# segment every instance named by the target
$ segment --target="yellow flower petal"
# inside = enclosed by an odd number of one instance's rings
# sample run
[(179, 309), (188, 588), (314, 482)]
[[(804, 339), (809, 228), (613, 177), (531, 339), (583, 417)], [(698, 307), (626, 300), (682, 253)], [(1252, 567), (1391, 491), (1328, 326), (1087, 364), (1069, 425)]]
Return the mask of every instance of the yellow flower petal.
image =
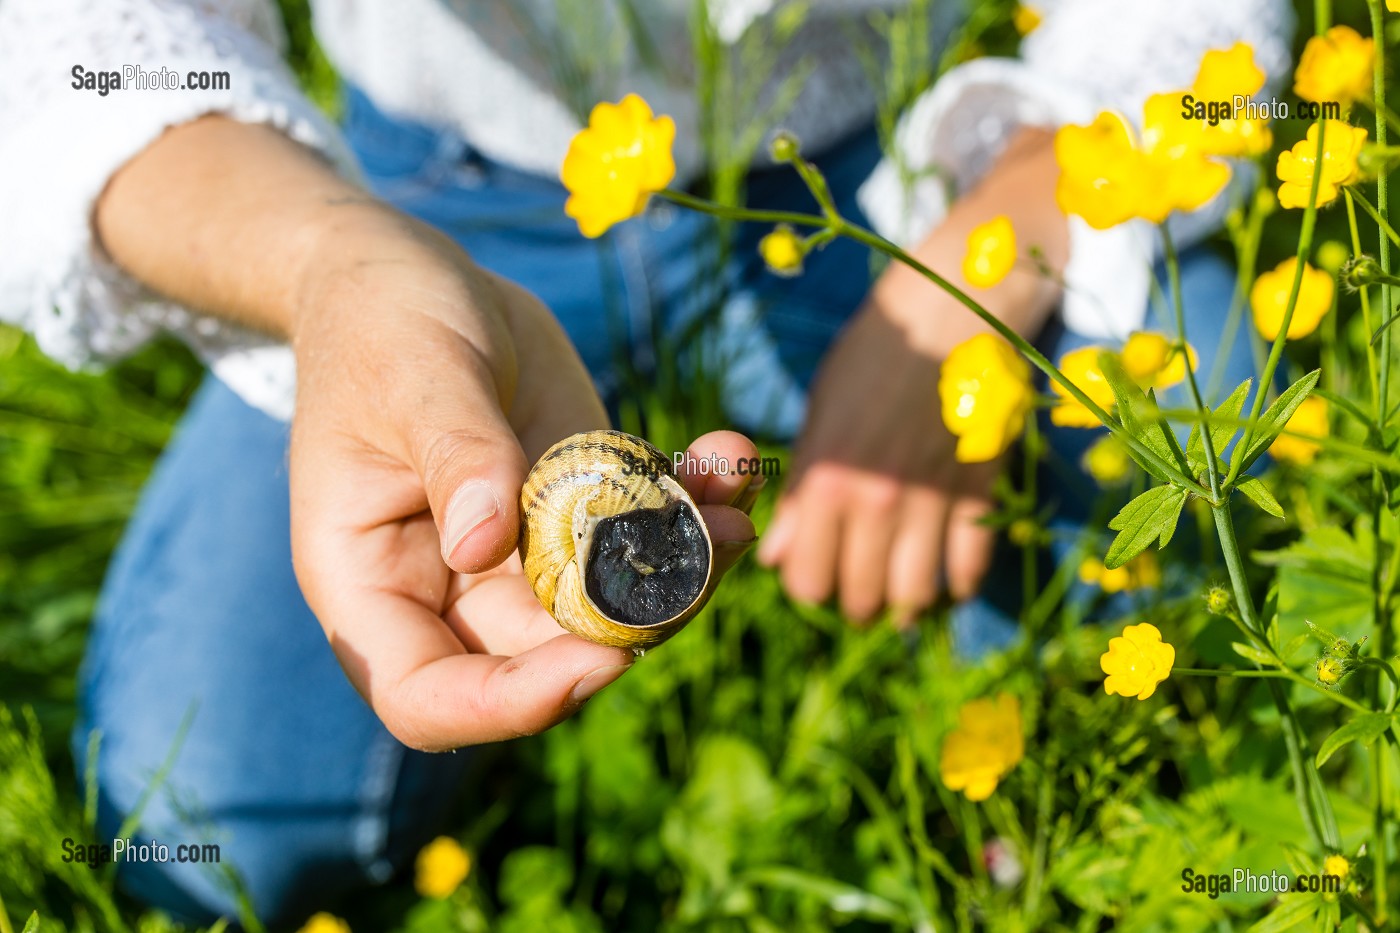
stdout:
[(964, 278), (974, 288), (991, 288), (1003, 280), (1013, 267), (1016, 257), (1016, 240), (1014, 228), (1009, 218), (1004, 215), (999, 215), (991, 220), (974, 228), (969, 235), (967, 242), (967, 250), (962, 267)]
[(1106, 676), (1104, 683), (1105, 692), (1111, 695), (1133, 696), (1142, 701), (1152, 696), (1158, 685), (1169, 676), (1175, 657), (1174, 647), (1163, 641), (1160, 631), (1149, 623), (1125, 626), (1121, 635), (1110, 640), (1109, 649), (1100, 659), (1101, 669)]
[[(1329, 204), (1338, 196), (1339, 187), (1357, 179), (1360, 175), (1357, 162), (1361, 147), (1367, 137), (1366, 129), (1330, 121), (1325, 128), (1322, 172), (1318, 184), (1317, 206)], [(1278, 194), (1279, 204), (1285, 208), (1306, 208), (1309, 198), (1315, 167), (1320, 123), (1314, 123), (1308, 128), (1306, 138), (1278, 156), (1276, 172), (1281, 183)]]
[(1013, 24), (1018, 33), (1022, 36), (1027, 35), (1038, 27), (1042, 21), (1042, 14), (1036, 7), (1024, 4), (1018, 4), (1013, 13)]
[[(1059, 362), (1059, 369), (1071, 382), (1104, 410), (1110, 413), (1115, 405), (1115, 398), (1111, 388), (1099, 365), (1099, 356), (1108, 349), (1101, 346), (1090, 346), (1067, 352)], [(1051, 422), (1059, 426), (1089, 428), (1098, 427), (1102, 425), (1097, 417), (1058, 383), (1053, 381), (1049, 384), (1060, 401), (1050, 412)]]
[(645, 101), (631, 93), (617, 104), (600, 103), (590, 112), (589, 125), (573, 137), (561, 168), (561, 180), (570, 193), (564, 209), (567, 215), (576, 219), (584, 236), (597, 237), (613, 225), (641, 213), (652, 193), (662, 190), (674, 178), (675, 166), (672, 152), (675, 130), (674, 122), (667, 116), (655, 117)]
[(1126, 481), (1130, 476), (1132, 464), (1126, 445), (1115, 435), (1107, 434), (1092, 445), (1086, 452), (1083, 459), (1083, 468), (1102, 486), (1117, 486)]
[(418, 853), (415, 865), (415, 888), (422, 897), (436, 899), (446, 898), (455, 892), (470, 873), (471, 863), (470, 856), (456, 840), (445, 836), (434, 839)]
[(1370, 99), (1373, 88), (1373, 64), (1375, 47), (1373, 39), (1363, 37), (1347, 25), (1331, 27), (1324, 35), (1311, 37), (1305, 46), (1295, 73), (1294, 91), (1305, 100), (1317, 102), (1338, 101), (1345, 111), (1354, 101)]
[[(1327, 402), (1319, 397), (1309, 397), (1302, 402), (1285, 425), (1285, 430), (1317, 437), (1327, 437), (1330, 433)], [(1280, 434), (1270, 446), (1269, 453), (1277, 459), (1304, 465), (1312, 463), (1321, 446), (1312, 441)]]
[(983, 333), (973, 337), (954, 348), (942, 364), (938, 386), (944, 423), (951, 434), (959, 439), (954, 455), (961, 462), (984, 462), (999, 456), (1020, 434), (1035, 397), (1029, 381), (1029, 367), (1009, 343), (996, 335)]
[(317, 912), (311, 916), (297, 933), (351, 933), (351, 929), (346, 921), (327, 912)]
[[(1295, 257), (1285, 260), (1272, 270), (1258, 275), (1250, 293), (1251, 307), (1256, 328), (1265, 340), (1273, 341), (1281, 328), (1298, 262)], [(1290, 340), (1300, 339), (1312, 333), (1331, 308), (1335, 289), (1332, 275), (1305, 264), (1298, 297), (1286, 336)]]
[(1013, 695), (1002, 693), (993, 698), (969, 701), (959, 710), (957, 727), (945, 738), (940, 754), (940, 775), (943, 782), (950, 790), (963, 792), (969, 800), (978, 801), (987, 799), (995, 789), (998, 783), (1024, 756), (1024, 743), (1019, 700)]
[(760, 240), (758, 250), (768, 268), (777, 275), (791, 277), (801, 273), (807, 248), (802, 239), (790, 226), (780, 225)]

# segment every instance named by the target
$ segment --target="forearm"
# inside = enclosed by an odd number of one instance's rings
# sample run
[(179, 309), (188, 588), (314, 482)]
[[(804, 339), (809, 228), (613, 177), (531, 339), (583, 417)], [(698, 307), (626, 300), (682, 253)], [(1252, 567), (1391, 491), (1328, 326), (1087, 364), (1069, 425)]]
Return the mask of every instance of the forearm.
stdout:
[[(993, 314), (1019, 332), (1030, 336), (1038, 331), (1061, 298), (1060, 278), (1068, 258), (1067, 221), (1056, 204), (1054, 194), (1058, 170), (1053, 151), (1053, 134), (1040, 130), (1023, 130), (978, 185), (954, 203), (945, 219), (913, 252), (916, 257), (977, 299)], [(987, 325), (913, 270), (901, 264), (892, 264), (879, 280), (871, 294), (872, 306), (905, 330), (914, 348), (939, 358), (965, 339), (989, 329)], [(960, 267), (972, 229), (1000, 214), (1008, 216), (1016, 232), (1018, 260), (1010, 275), (991, 288), (973, 289), (964, 279)], [(1033, 247), (1039, 255), (1038, 263), (1027, 258)]]
[(288, 339), (294, 337), (313, 268), (331, 263), (398, 262), (441, 253), (445, 248), (430, 231), (378, 202), (344, 179), (313, 153), (271, 128), (208, 116), (168, 131), (113, 176), (97, 205), (94, 222), (101, 243), (116, 263), (148, 286), (181, 304)]

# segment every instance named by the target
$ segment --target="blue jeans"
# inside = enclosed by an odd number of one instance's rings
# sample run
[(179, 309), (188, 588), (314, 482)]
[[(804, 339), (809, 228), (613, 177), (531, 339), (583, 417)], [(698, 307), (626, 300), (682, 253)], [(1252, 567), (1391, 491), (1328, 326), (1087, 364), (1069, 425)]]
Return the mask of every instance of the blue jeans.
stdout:
[[(215, 841), (260, 914), (276, 925), (293, 925), (349, 888), (383, 881), (438, 829), (470, 754), (428, 755), (408, 750), (392, 738), (347, 683), (293, 577), (288, 528), (287, 427), (252, 409), (212, 378), (200, 391), (159, 464), (110, 568), (82, 671), (80, 719), (72, 743), (82, 774), (90, 729), (100, 730), (99, 824), (107, 839), (132, 811), (188, 723), (162, 786), (141, 811), (139, 837), (168, 844)], [(346, 130), (378, 195), (454, 235), (481, 264), (532, 289), (556, 312), (606, 396), (618, 392), (620, 364), (647, 373), (656, 335), (675, 338), (701, 319), (721, 283), (732, 297), (722, 308), (717, 339), (728, 361), (725, 400), (737, 425), (789, 437), (802, 421), (805, 390), (824, 351), (867, 292), (871, 267), (866, 249), (840, 240), (810, 258), (802, 278), (781, 280), (764, 271), (753, 247), (762, 230), (742, 229), (732, 254), (717, 254), (713, 226), (707, 218), (659, 204), (603, 241), (585, 241), (562, 211), (565, 194), (556, 182), (490, 163), (453, 135), (392, 120), (351, 91)], [(203, 923), (234, 911), (226, 873), (191, 864), (122, 864), (117, 877), (131, 893), (186, 920)], [(1192, 339), (1209, 371), (1234, 280), (1227, 265), (1198, 250), (1187, 255), (1183, 275)], [(1090, 487), (1076, 465), (1097, 432), (1053, 428), (1043, 424), (1060, 468), (1046, 472), (1046, 495), (1058, 503), (1056, 527), (1068, 535), (1084, 523)], [(819, 160), (843, 211), (861, 221), (853, 194), (879, 157), (873, 131), (842, 142)], [(985, 597), (959, 608), (953, 624), (966, 650), (975, 653), (1012, 638), (1014, 611)], [(812, 202), (793, 172), (757, 171), (747, 180), (750, 204), (808, 210)], [(1088, 340), (1054, 327), (1041, 340), (1052, 359)], [(1249, 374), (1247, 343), (1230, 347), (1227, 386)]]

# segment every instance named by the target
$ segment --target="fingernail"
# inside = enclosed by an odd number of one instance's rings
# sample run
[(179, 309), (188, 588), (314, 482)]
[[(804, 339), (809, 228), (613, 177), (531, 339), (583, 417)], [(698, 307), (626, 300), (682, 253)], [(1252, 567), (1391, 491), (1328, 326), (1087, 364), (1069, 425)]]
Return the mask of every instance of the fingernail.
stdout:
[(460, 488), (450, 500), (444, 523), (445, 558), (451, 558), (473, 531), (494, 516), (499, 508), (499, 503), (491, 484), (484, 482), (474, 482)]
[(574, 709), (580, 706), (605, 687), (613, 682), (629, 669), (631, 665), (615, 665), (597, 669), (591, 672), (578, 681), (571, 691), (567, 703), (570, 708)]
[(746, 513), (750, 512), (759, 495), (767, 483), (767, 477), (760, 475), (751, 478), (746, 485), (739, 489), (731, 499), (729, 505)]

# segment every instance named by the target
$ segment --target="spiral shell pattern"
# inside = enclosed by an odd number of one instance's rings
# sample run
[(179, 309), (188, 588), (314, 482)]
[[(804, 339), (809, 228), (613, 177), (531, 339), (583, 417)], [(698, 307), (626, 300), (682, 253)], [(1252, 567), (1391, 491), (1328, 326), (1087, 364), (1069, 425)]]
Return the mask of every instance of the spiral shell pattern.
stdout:
[(698, 509), (674, 475), (669, 459), (647, 442), (619, 431), (594, 431), (568, 437), (547, 451), (532, 469), (521, 492), (522, 522), (520, 549), (525, 574), (542, 605), (566, 630), (599, 644), (642, 650), (666, 640), (699, 612), (707, 598), (713, 566), (713, 548)]

